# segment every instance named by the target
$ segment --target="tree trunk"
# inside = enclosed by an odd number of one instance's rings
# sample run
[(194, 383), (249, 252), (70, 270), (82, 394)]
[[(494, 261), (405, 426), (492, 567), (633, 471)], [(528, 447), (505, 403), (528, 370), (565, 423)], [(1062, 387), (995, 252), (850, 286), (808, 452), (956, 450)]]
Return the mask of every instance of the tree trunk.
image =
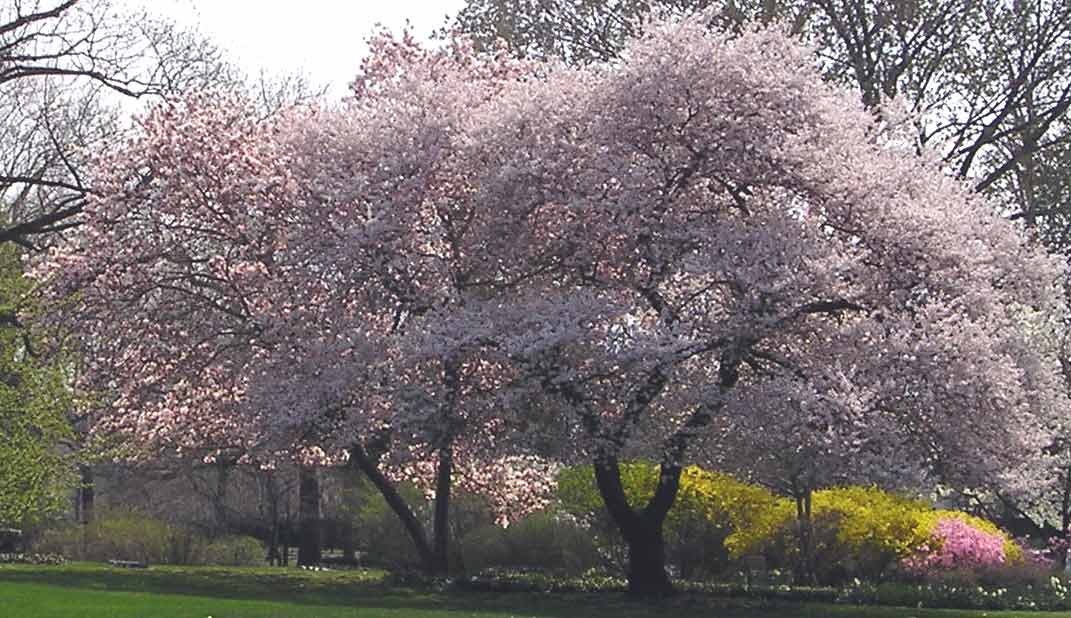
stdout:
[(264, 478), (265, 486), (268, 502), (269, 535), (268, 544), (269, 545), (267, 559), (270, 566), (283, 566), (283, 561), (279, 549), (280, 533), (279, 524), (278, 494), (274, 477), (274, 473), (269, 471)]
[(447, 446), (439, 450), (436, 483), (436, 489), (433, 527), (434, 541), (431, 571), (433, 575), (445, 575), (449, 573), (449, 512), (453, 462), (451, 448)]
[(77, 518), (81, 525), (81, 549), (83, 560), (88, 554), (91, 541), (90, 536), (89, 524), (93, 521), (94, 515), (95, 489), (93, 471), (90, 465), (84, 464), (79, 465), (80, 482), (77, 493)]
[(808, 487), (794, 492), (797, 514), (798, 543), (800, 552), (799, 571), (796, 576), (797, 583), (811, 585), (815, 583), (814, 541), (813, 536), (813, 525), (811, 509), (811, 492)]
[(666, 571), (666, 554), (662, 528), (666, 516), (676, 496), (679, 485), (681, 470), (679, 466), (667, 464), (660, 465), (659, 483), (654, 495), (642, 511), (637, 512), (629, 505), (621, 483), (620, 470), (615, 456), (602, 457), (594, 466), (596, 483), (610, 516), (620, 531), (629, 551), (627, 574), (629, 595), (636, 598), (650, 599), (670, 597), (675, 591)]
[(280, 566), (281, 564), (278, 541), (278, 533), (277, 526), (273, 525), (272, 526), (269, 531), (269, 539), (267, 556), (266, 558), (269, 566)]
[(628, 584), (628, 595), (639, 598), (662, 598), (672, 595), (675, 591), (666, 571), (666, 559), (662, 525), (646, 524), (627, 537), (626, 541), (629, 549)]
[(88, 524), (93, 520), (95, 496), (95, 491), (93, 471), (90, 465), (83, 464), (79, 466), (80, 480), (80, 485), (78, 493), (78, 513), (79, 521), (83, 524)]
[(340, 530), (341, 549), (343, 554), (343, 560), (348, 563), (357, 564), (357, 559), (356, 546), (354, 538), (354, 530), (352, 522), (348, 520), (341, 523)]
[(221, 459), (216, 462), (214, 467), (216, 475), (216, 483), (211, 499), (216, 522), (213, 527), (213, 534), (226, 533), (230, 528), (230, 517), (227, 510), (228, 487), (232, 470), (234, 463)]
[(322, 535), (319, 480), (316, 469), (312, 467), (302, 466), (299, 470), (299, 518), (300, 536), (297, 561), (299, 566), (314, 566), (320, 563), (322, 558)]
[(423, 570), (429, 574), (435, 572), (435, 563), (431, 546), (428, 542), (424, 527), (391, 482), (382, 473), (376, 464), (369, 456), (362, 445), (354, 444), (351, 449), (351, 460), (376, 487), (388, 505), (399, 518), (416, 549), (420, 558)]
[[(1061, 504), (1061, 529), (1060, 536), (1066, 543), (1069, 538), (1069, 527), (1071, 527), (1071, 467), (1064, 470), (1062, 481), (1063, 489)], [(1065, 573), (1071, 564), (1071, 560), (1069, 560), (1069, 552), (1065, 549), (1060, 557), (1060, 565)]]

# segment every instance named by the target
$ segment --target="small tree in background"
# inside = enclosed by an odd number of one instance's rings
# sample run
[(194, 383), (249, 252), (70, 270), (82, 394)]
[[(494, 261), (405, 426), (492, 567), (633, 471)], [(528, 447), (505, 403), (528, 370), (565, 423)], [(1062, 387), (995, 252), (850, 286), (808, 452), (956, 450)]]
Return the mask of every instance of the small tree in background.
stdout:
[(18, 252), (13, 245), (0, 246), (0, 526), (30, 526), (60, 512), (67, 506), (70, 490), (74, 483), (74, 471), (66, 454), (72, 432), (66, 416), (73, 402), (69, 381), (70, 366), (62, 354), (48, 354), (49, 350), (24, 322), (35, 310), (31, 292), (32, 284), (24, 275)]

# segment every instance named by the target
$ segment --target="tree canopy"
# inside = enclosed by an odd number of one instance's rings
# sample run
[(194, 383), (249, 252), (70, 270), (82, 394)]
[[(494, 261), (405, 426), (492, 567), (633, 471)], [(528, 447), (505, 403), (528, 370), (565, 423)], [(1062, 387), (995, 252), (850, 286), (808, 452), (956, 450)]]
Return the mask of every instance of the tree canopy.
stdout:
[(1062, 251), (1068, 247), (1056, 234), (1066, 235), (1065, 206), (1051, 198), (1066, 182), (1068, 169), (1061, 158), (1070, 136), (1066, 119), (1071, 101), (1071, 5), (1058, 0), (881, 0), (864, 2), (845, 0), (470, 0), (448, 27), (472, 34), (483, 49), (493, 49), (499, 40), (516, 54), (537, 58), (560, 58), (576, 65), (617, 59), (630, 38), (642, 32), (649, 19), (670, 15), (695, 15), (716, 29), (741, 30), (755, 23), (780, 23), (817, 51), (816, 59), (826, 80), (853, 88), (868, 110), (896, 116), (908, 112), (902, 120), (915, 122), (917, 140), (939, 151), (947, 164), (961, 178), (970, 179), (976, 189), (997, 195), (1006, 214), (1045, 229), (1044, 236)]

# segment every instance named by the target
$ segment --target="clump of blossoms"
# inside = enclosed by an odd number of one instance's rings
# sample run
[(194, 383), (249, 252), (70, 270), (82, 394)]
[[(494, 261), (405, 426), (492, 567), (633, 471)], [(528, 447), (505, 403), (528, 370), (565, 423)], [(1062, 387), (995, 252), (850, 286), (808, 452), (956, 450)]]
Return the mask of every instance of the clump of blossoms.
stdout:
[(1005, 564), (1008, 558), (1005, 552), (1005, 540), (1002, 535), (987, 532), (974, 527), (961, 519), (948, 517), (937, 521), (933, 532), (932, 541), (919, 547), (916, 554), (902, 561), (902, 566), (907, 572), (917, 575), (925, 575), (933, 572), (961, 568), (993, 567)]

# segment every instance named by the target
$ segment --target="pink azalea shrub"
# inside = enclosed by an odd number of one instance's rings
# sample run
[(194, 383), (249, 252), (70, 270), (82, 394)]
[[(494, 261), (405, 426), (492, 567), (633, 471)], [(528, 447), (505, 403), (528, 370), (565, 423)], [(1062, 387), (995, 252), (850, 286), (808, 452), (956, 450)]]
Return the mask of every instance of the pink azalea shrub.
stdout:
[(919, 547), (915, 555), (902, 561), (903, 569), (912, 574), (922, 576), (936, 572), (965, 568), (988, 568), (1002, 565), (1006, 563), (1005, 540), (1002, 535), (989, 533), (979, 529), (960, 519), (948, 517), (938, 521), (933, 532), (933, 542)]

